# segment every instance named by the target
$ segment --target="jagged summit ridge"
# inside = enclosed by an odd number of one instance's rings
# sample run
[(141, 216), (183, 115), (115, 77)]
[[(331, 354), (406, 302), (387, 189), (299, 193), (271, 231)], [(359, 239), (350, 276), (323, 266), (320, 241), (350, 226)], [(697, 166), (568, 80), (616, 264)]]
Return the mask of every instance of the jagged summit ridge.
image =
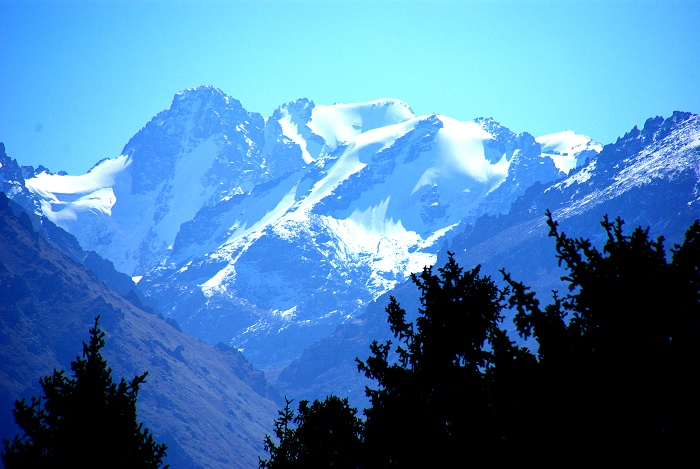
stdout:
[[(672, 116), (666, 119), (659, 117), (648, 119), (641, 132), (636, 126), (623, 137), (618, 139), (614, 145), (606, 145), (594, 165), (588, 165), (570, 177), (554, 185), (551, 189), (568, 198), (571, 202), (555, 213), (562, 218), (568, 218), (582, 213), (632, 191), (652, 185), (655, 180), (664, 181), (672, 181), (691, 176), (696, 180), (695, 198), (687, 202), (688, 207), (696, 207), (700, 199), (700, 115), (680, 112), (675, 112)], [(589, 192), (585, 197), (578, 197), (574, 194), (580, 190), (581, 186), (585, 186)]]
[(188, 110), (191, 114), (193, 106), (219, 108), (223, 106), (230, 106), (233, 108), (242, 110), (243, 108), (240, 102), (234, 98), (227, 95), (219, 89), (210, 85), (202, 85), (180, 91), (174, 97), (170, 109), (177, 111), (181, 109)]

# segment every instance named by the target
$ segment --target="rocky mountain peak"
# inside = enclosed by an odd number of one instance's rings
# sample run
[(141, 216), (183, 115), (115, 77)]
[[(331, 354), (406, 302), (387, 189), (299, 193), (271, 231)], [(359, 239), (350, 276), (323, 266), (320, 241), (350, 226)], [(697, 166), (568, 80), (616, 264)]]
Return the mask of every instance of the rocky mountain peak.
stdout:
[(241, 102), (227, 95), (218, 88), (208, 85), (201, 85), (196, 87), (180, 91), (174, 97), (171, 105), (170, 110), (174, 112), (185, 112), (189, 113), (193, 112), (197, 109), (206, 108), (220, 109), (229, 107), (235, 109), (243, 109)]
[(474, 122), (481, 126), (484, 130), (491, 134), (496, 138), (500, 140), (509, 140), (516, 135), (509, 129), (501, 124), (490, 117), (479, 117), (474, 119)]
[(614, 144), (605, 145), (599, 157), (603, 170), (612, 165), (616, 165), (626, 157), (637, 153), (641, 151), (647, 146), (665, 139), (670, 133), (679, 128), (697, 115), (687, 112), (676, 111), (670, 117), (666, 118), (659, 116), (647, 119), (641, 131), (636, 125), (622, 137), (618, 138)]
[(142, 194), (155, 189), (164, 181), (172, 177), (177, 162), (189, 153), (206, 142), (222, 147), (229, 147), (229, 153), (236, 154), (223, 158), (226, 165), (239, 158), (241, 153), (248, 154), (251, 150), (263, 145), (264, 120), (260, 114), (247, 112), (238, 101), (226, 95), (219, 89), (209, 86), (202, 86), (178, 92), (170, 108), (159, 113), (124, 146), (122, 153), (131, 159), (132, 193)]
[(24, 167), (20, 167), (16, 160), (9, 157), (6, 152), (4, 143), (0, 141), (0, 192), (4, 192), (10, 198), (31, 213), (40, 213), (41, 209), (38, 201), (30, 191), (25, 187), (25, 174)]
[(292, 101), (281, 106), (274, 111), (272, 117), (274, 119), (278, 119), (282, 118), (282, 113), (286, 111), (290, 115), (294, 116), (295, 120), (306, 123), (311, 120), (312, 112), (315, 106), (314, 102), (306, 98), (301, 98), (294, 101)]

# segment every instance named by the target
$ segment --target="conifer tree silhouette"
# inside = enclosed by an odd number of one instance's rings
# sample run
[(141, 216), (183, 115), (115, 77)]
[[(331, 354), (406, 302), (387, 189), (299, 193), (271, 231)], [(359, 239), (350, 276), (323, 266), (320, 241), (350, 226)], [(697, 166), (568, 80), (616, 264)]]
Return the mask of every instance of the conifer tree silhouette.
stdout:
[[(496, 424), (502, 416), (494, 408), (494, 399), (518, 401), (518, 385), (509, 390), (499, 384), (507, 381), (512, 384), (511, 371), (534, 364), (534, 357), (525, 350), (516, 347), (498, 327), (502, 320), (503, 294), (489, 277), (481, 276), (479, 267), (463, 272), (450, 253), (447, 263), (434, 274), (432, 267), (426, 267), (420, 275), (413, 275), (412, 279), (421, 292), (421, 307), (415, 324), (406, 321), (405, 312), (392, 296), (387, 310), (391, 331), (400, 343), (395, 349), (396, 359), (390, 358), (391, 342), (380, 344), (375, 341), (371, 346), (372, 354), (365, 362), (358, 360), (358, 369), (368, 377), (377, 381), (379, 388), (366, 390), (372, 406), (364, 411), (367, 418), (364, 435), (367, 452), (373, 467), (448, 467), (465, 462), (465, 451), (471, 448), (469, 459), (478, 462), (479, 455), (501, 446), (503, 438)], [(516, 362), (523, 365), (511, 366), (507, 364)]]
[(696, 221), (688, 230), (683, 244), (674, 246), (669, 263), (661, 237), (655, 240), (649, 238), (648, 229), (635, 228), (629, 236), (623, 233), (623, 220), (610, 221), (606, 216), (601, 223), (608, 237), (601, 253), (586, 239), (571, 239), (559, 230), (549, 211), (546, 219), (556, 243), (557, 258), (567, 271), (568, 292), (562, 298), (555, 293), (552, 303), (542, 309), (533, 292), (503, 272), (513, 292), (509, 301), (518, 311), (514, 321), (523, 337), (533, 336), (539, 344), (535, 399), (531, 402), (539, 418), (532, 423), (539, 442), (537, 452), (558, 459), (573, 446), (584, 449), (578, 455), (591, 460), (616, 455), (630, 462), (632, 458), (667, 457), (693, 450), (700, 436), (700, 382), (697, 378), (700, 366), (700, 224)]
[[(470, 464), (517, 463), (528, 458), (542, 465), (575, 466), (586, 463), (617, 462), (627, 465), (660, 462), (667, 466), (697, 459), (696, 450), (700, 432), (700, 221), (690, 226), (681, 245), (676, 245), (667, 256), (663, 238), (649, 239), (649, 229), (638, 228), (625, 235), (622, 220), (602, 219), (606, 240), (601, 251), (586, 239), (572, 239), (561, 232), (549, 211), (546, 220), (555, 243), (556, 257), (566, 270), (567, 292), (554, 292), (550, 303), (542, 307), (534, 292), (502, 270), (507, 287), (501, 289), (488, 277), (481, 276), (479, 267), (464, 272), (451, 255), (436, 275), (430, 266), (411, 278), (421, 292), (421, 304), (415, 324), (406, 320), (406, 312), (392, 296), (386, 310), (391, 331), (399, 344), (372, 342), (367, 360), (356, 359), (359, 371), (376, 381), (378, 387), (365, 389), (370, 401), (365, 422), (352, 426), (361, 457), (351, 467), (464, 467)], [(266, 438), (270, 461), (261, 460), (261, 468), (324, 467), (296, 465), (308, 452), (331, 468), (329, 454), (338, 451), (338, 440), (323, 439), (341, 425), (326, 416), (336, 414), (317, 401), (310, 407), (304, 402), (296, 418), (288, 403), (275, 424), (279, 445)], [(524, 339), (534, 338), (538, 346), (537, 355), (513, 343), (501, 324), (506, 306), (512, 307), (517, 331)]]
[(123, 378), (118, 385), (112, 381), (111, 370), (100, 353), (105, 344), (104, 332), (99, 330), (99, 315), (90, 331), (89, 343), (83, 343), (83, 354), (71, 363), (73, 377), (67, 377), (63, 370), (55, 370), (53, 374), (39, 379), (44, 394), (40, 398), (33, 397), (28, 405), (25, 399), (15, 401), (14, 417), (23, 432), (22, 437), (16, 435), (13, 441), (5, 440), (2, 458), (7, 468), (46, 467), (66, 467), (83, 468), (106, 467), (153, 468), (160, 467), (166, 454), (166, 445), (156, 443), (152, 435), (136, 419), (136, 403), (139, 387), (145, 380), (147, 373), (136, 376), (128, 384)]
[(307, 400), (300, 401), (297, 414), (289, 407), (292, 401), (286, 400), (285, 408), (279, 412), (279, 417), (275, 422), (275, 434), (280, 444), (275, 443), (269, 435), (265, 438), (265, 449), (270, 453), (270, 459), (260, 459), (259, 465), (260, 469), (289, 469), (293, 468), (304, 469), (328, 468), (353, 469), (361, 466), (362, 446), (361, 440), (362, 422), (356, 415), (357, 409), (349, 407), (347, 399), (341, 399), (336, 396), (329, 396), (322, 402), (316, 399), (310, 406)]

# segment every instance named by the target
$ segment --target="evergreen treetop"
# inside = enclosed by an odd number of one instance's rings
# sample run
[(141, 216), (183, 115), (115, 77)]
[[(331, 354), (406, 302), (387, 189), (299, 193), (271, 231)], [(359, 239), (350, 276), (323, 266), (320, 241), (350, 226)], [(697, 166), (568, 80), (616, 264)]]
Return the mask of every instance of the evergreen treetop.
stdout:
[(23, 399), (16, 401), (13, 412), (16, 422), (23, 432), (22, 436), (17, 435), (12, 441), (4, 440), (3, 460), (7, 468), (46, 467), (74, 467), (78, 468), (101, 467), (159, 468), (166, 453), (166, 445), (156, 443), (150, 432), (137, 422), (136, 401), (140, 385), (144, 383), (148, 372), (135, 376), (129, 383), (122, 378), (118, 384), (113, 382), (111, 369), (100, 353), (105, 344), (105, 333), (99, 329), (99, 315), (90, 331), (89, 343), (83, 343), (82, 357), (77, 357), (71, 364), (72, 376), (68, 377), (63, 370), (55, 370), (53, 374), (39, 379), (44, 394), (38, 398), (32, 397), (29, 404)]

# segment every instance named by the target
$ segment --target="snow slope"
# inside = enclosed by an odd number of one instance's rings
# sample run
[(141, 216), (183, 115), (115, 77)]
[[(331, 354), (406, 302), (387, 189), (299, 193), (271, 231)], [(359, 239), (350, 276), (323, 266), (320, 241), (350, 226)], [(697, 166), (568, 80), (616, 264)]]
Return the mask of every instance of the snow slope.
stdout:
[(75, 176), (51, 174), (43, 172), (26, 181), (27, 188), (41, 198), (43, 214), (53, 222), (65, 226), (77, 220), (81, 212), (101, 213), (109, 216), (116, 201), (113, 189), (117, 179), (129, 164), (128, 158), (123, 156), (114, 159), (101, 162), (84, 175)]

